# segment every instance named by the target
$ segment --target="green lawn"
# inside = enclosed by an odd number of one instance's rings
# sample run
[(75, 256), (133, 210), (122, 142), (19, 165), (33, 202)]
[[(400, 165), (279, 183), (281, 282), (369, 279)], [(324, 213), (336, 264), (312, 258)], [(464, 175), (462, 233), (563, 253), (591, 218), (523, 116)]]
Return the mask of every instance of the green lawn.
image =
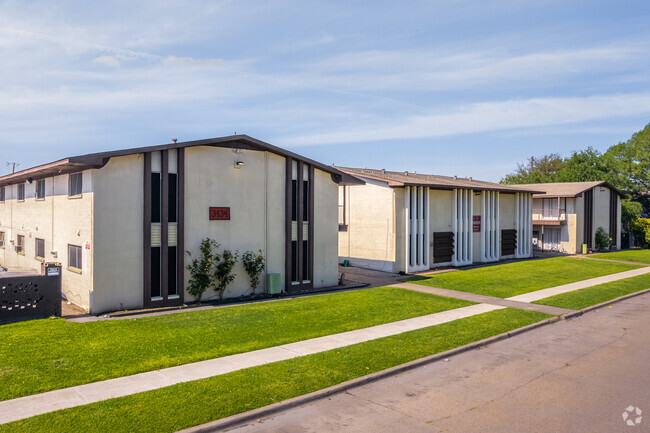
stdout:
[(542, 299), (533, 303), (577, 310), (604, 302), (632, 293), (650, 288), (650, 274), (645, 274), (640, 276), (624, 279), (579, 290)]
[(498, 297), (505, 298), (560, 285), (638, 268), (640, 266), (568, 257), (557, 257), (555, 258), (523, 261), (433, 275), (424, 279), (415, 278), (410, 281), (416, 284)]
[(82, 323), (74, 323), (59, 319), (48, 319), (0, 326), (0, 401), (27, 395), (208, 359), (230, 355), (438, 312), (471, 305), (469, 302), (393, 288), (370, 289), (235, 306), (199, 311), (191, 311), (154, 317)]
[(321, 389), (416, 359), (443, 351), (543, 320), (549, 316), (542, 313), (510, 309), (502, 309), (435, 326), (312, 355), (251, 368), (207, 379), (175, 385), (170, 387), (42, 415), (0, 426), (0, 432), (85, 432), (172, 432), (239, 413)]
[(650, 249), (634, 249), (633, 250), (629, 250), (607, 253), (595, 254), (588, 256), (590, 257), (606, 259), (650, 264)]

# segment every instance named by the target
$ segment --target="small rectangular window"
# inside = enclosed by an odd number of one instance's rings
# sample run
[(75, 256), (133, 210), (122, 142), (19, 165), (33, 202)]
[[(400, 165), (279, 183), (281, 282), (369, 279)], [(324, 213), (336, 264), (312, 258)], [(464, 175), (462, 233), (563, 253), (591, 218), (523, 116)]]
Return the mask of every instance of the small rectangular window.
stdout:
[(44, 199), (45, 197), (45, 179), (42, 179), (37, 181), (36, 186), (36, 191), (35, 189), (36, 195), (36, 199)]
[(1, 231), (3, 232), (0, 232), (0, 248), (4, 248), (5, 244), (5, 232)]
[(24, 235), (17, 235), (17, 239), (15, 248), (17, 253), (22, 254), (24, 254)]
[(68, 196), (77, 196), (82, 194), (83, 184), (83, 178), (82, 173), (74, 173), (69, 175), (69, 191)]
[(5, 202), (5, 187), (3, 186), (4, 187), (0, 187), (0, 202)]
[(45, 255), (45, 243), (44, 239), (35, 238), (35, 257), (37, 258), (44, 259)]
[(82, 270), (82, 250), (81, 246), (73, 245), (68, 245), (68, 267), (77, 269)]
[(17, 197), (18, 201), (24, 201), (25, 197), (25, 185), (21, 183), (17, 185)]
[(161, 222), (161, 173), (155, 172), (151, 174), (151, 220), (153, 223), (157, 223)]

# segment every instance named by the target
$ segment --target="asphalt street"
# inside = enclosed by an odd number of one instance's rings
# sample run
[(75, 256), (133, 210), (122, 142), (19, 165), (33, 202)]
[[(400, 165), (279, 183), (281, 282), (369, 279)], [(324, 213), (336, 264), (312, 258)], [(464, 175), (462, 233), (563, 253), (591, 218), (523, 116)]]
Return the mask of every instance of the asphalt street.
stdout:
[[(587, 433), (650, 432), (650, 294), (645, 294), (584, 315), (571, 320), (561, 321), (503, 341), (370, 384), (260, 420), (229, 429), (235, 433), (256, 432), (374, 432), (583, 432)], [(623, 414), (629, 406), (642, 411), (641, 419), (634, 408), (624, 421)]]

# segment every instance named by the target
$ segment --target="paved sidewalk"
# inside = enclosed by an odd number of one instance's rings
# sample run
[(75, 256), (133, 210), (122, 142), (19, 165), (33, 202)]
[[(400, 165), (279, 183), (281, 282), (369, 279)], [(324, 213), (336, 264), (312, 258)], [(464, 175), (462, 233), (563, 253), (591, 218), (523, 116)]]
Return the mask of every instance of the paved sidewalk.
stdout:
[(650, 273), (650, 266), (644, 266), (646, 267), (590, 279), (568, 284), (545, 289), (528, 293), (507, 298), (505, 299), (509, 300), (525, 302), (533, 302), (552, 296), (602, 284), (645, 274)]
[(0, 402), (0, 424), (6, 423), (56, 410), (78, 406), (165, 387), (176, 384), (216, 376), (238, 370), (316, 353), (436, 325), (471, 316), (508, 307), (545, 312), (554, 315), (564, 314), (573, 310), (537, 305), (527, 303), (551, 296), (600, 284), (640, 275), (650, 272), (650, 265), (642, 268), (538, 291), (505, 299), (405, 283), (393, 285), (397, 287), (479, 302), (479, 304), (385, 324), (254, 351), (134, 375), (57, 390)]
[(580, 258), (594, 260), (619, 263), (632, 265), (643, 266), (647, 267), (650, 266), (650, 264), (646, 263), (636, 262), (625, 261), (612, 259), (608, 259), (590, 256), (589, 255), (585, 255), (579, 254), (581, 255), (576, 255), (577, 258)]
[(426, 293), (470, 301), (474, 302), (533, 311), (541, 312), (553, 315), (561, 315), (573, 312), (574, 310), (550, 306), (533, 304), (514, 300), (508, 300), (500, 298), (477, 294), (446, 289), (432, 287), (409, 283), (401, 283), (390, 286)]
[(0, 424), (6, 423), (57, 410), (78, 406), (165, 387), (179, 383), (202, 379), (256, 366), (321, 352), (436, 325), (504, 308), (499, 306), (478, 304), (465, 307), (380, 325), (254, 351), (124, 377), (67, 388), (0, 402)]

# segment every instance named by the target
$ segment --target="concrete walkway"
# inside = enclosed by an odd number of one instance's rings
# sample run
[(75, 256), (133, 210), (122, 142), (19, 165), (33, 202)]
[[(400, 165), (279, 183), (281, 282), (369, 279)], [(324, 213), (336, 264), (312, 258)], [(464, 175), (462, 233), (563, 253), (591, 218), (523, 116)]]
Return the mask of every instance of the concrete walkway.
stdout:
[(554, 315), (563, 315), (575, 311), (568, 309), (550, 306), (533, 304), (515, 300), (510, 300), (483, 295), (446, 289), (432, 287), (409, 283), (401, 283), (390, 286), (431, 294), (465, 300), (473, 302), (520, 309), (531, 311), (536, 311)]
[(612, 259), (608, 259), (590, 256), (588, 255), (583, 255), (581, 254), (574, 257), (579, 258), (594, 260), (610, 262), (625, 264), (648, 267), (650, 264), (646, 263), (636, 262), (625, 261)]
[(0, 424), (6, 423), (57, 410), (74, 407), (109, 399), (161, 388), (180, 383), (202, 379), (256, 366), (321, 352), (436, 325), (471, 316), (508, 307), (545, 312), (556, 315), (573, 311), (559, 308), (529, 304), (530, 302), (551, 296), (596, 285), (649, 273), (650, 266), (642, 268), (529, 293), (504, 299), (407, 283), (395, 284), (396, 287), (473, 301), (479, 304), (385, 324), (249, 352), (103, 381), (43, 393), (0, 402)]
[(508, 300), (526, 302), (532, 302), (552, 296), (569, 292), (606, 283), (650, 273), (650, 266), (644, 266), (646, 267), (590, 279), (568, 284), (545, 289), (524, 294), (506, 298)]
[(242, 369), (317, 353), (436, 325), (487, 312), (501, 309), (506, 307), (482, 304), (465, 307), (380, 325), (254, 351), (144, 373), (57, 390), (0, 402), (0, 424), (6, 423), (45, 413), (166, 387), (179, 383), (197, 380), (224, 374)]

